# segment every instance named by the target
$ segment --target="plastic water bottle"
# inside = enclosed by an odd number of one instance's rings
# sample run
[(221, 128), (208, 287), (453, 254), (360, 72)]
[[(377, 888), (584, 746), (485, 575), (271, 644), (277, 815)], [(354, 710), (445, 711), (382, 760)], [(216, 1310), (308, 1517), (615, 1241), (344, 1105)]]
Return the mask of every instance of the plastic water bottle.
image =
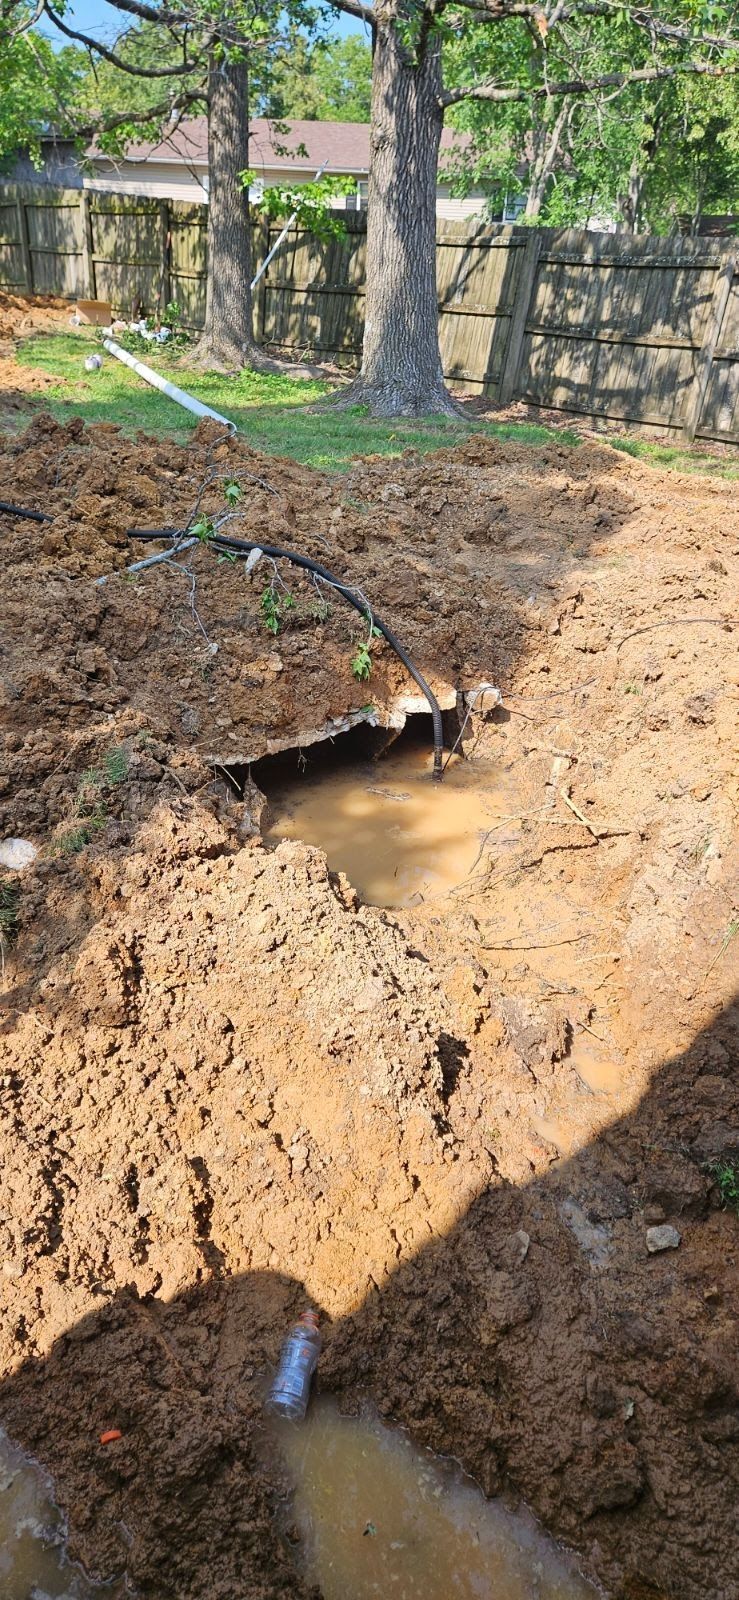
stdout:
[(293, 1421), (303, 1421), (307, 1409), (312, 1379), (321, 1352), (321, 1338), (318, 1315), (311, 1311), (304, 1311), (290, 1331), (282, 1347), (277, 1373), (270, 1388), (266, 1403), (266, 1410), (273, 1415)]

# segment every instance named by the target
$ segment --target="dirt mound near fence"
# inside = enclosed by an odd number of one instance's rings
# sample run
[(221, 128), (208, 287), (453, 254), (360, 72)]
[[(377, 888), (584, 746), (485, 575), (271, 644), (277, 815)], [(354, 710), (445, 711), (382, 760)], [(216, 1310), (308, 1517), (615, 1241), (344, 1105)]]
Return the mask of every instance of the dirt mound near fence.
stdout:
[(12, 344), (30, 333), (66, 325), (71, 314), (71, 302), (56, 296), (46, 295), (21, 296), (0, 288), (0, 346), (6, 343)]
[[(360, 461), (340, 480), (257, 455), (204, 423), (187, 449), (41, 418), (1, 453), (3, 495), (52, 515), (48, 526), (1, 518), (6, 601), (0, 673), (6, 751), (0, 834), (30, 837), (41, 855), (17, 877), (3, 939), (6, 1016), (1, 1035), (0, 1146), (4, 1169), (0, 1419), (53, 1470), (77, 1552), (101, 1574), (123, 1570), (140, 1595), (194, 1600), (306, 1593), (272, 1519), (281, 1469), (265, 1466), (258, 1431), (264, 1377), (290, 1316), (308, 1300), (324, 1312), (327, 1340), (320, 1381), (353, 1402), (367, 1396), (434, 1448), (456, 1454), (488, 1491), (517, 1490), (615, 1597), (729, 1600), (739, 1578), (731, 1486), (737, 1466), (737, 1397), (730, 1359), (737, 1223), (721, 1206), (714, 1165), (737, 1149), (736, 1018), (730, 1002), (737, 897), (732, 767), (738, 686), (735, 556), (739, 516), (725, 484), (656, 474), (599, 446), (528, 450), (478, 439), (434, 457)], [(499, 683), (504, 709), (467, 724), (468, 748), (496, 759), (518, 801), (469, 882), (442, 903), (393, 913), (364, 905), (314, 848), (244, 838), (253, 817), (222, 772), (373, 704), (380, 719), (409, 686), (402, 668), (376, 641), (370, 683), (357, 683), (350, 666), (365, 624), (285, 567), (280, 634), (265, 631), (266, 562), (250, 574), (198, 546), (185, 573), (165, 566), (128, 578), (129, 526), (183, 526), (212, 473), (242, 484), (236, 533), (309, 552), (367, 595), (440, 689)], [(645, 1230), (664, 1221), (680, 1231), (680, 1247), (650, 1255)], [(225, 502), (214, 478), (200, 504), (212, 516)], [(96, 1441), (106, 1426), (124, 1435), (108, 1450)]]

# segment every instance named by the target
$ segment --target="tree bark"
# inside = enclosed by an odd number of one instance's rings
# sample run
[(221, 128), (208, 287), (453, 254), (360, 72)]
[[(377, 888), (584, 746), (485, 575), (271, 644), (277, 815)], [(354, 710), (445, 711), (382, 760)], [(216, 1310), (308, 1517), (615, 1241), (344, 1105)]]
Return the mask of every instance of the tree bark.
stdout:
[(368, 202), (366, 315), (361, 373), (339, 401), (342, 406), (366, 404), (374, 416), (420, 416), (436, 413), (455, 415), (459, 412), (444, 383), (439, 347), (436, 272), (436, 197), (438, 154), (442, 125), (440, 44), (433, 34), (411, 46), (402, 42), (397, 0), (380, 0), (376, 7), (376, 36), (373, 69)]
[(207, 236), (208, 261), (204, 331), (194, 350), (195, 361), (214, 369), (229, 370), (260, 364), (252, 330), (251, 259), (251, 229), (247, 194), (237, 175), (248, 167), (249, 141), (248, 70), (246, 62), (210, 59), (208, 83), (208, 148), (209, 194)]
[(529, 168), (527, 201), (523, 215), (527, 221), (535, 220), (539, 217), (559, 151), (562, 136), (570, 110), (568, 102), (565, 97), (553, 122), (545, 119), (536, 131), (532, 160)]

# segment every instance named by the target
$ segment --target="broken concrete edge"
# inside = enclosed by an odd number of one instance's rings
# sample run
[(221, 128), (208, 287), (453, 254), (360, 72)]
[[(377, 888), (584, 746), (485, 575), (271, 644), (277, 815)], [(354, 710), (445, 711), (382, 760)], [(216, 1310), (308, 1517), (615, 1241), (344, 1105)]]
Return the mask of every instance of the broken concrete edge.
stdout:
[[(318, 729), (303, 730), (281, 739), (267, 739), (263, 748), (250, 752), (232, 750), (225, 756), (222, 750), (217, 754), (203, 754), (203, 760), (210, 765), (229, 766), (254, 764), (268, 756), (279, 754), (292, 749), (300, 749), (332, 739), (364, 723), (374, 727), (387, 728), (400, 733), (404, 727), (409, 716), (429, 714), (428, 702), (422, 695), (405, 694), (397, 698), (387, 707), (371, 705), (332, 719)], [(447, 711), (456, 709), (460, 698), (456, 689), (447, 684), (435, 688), (440, 710)]]

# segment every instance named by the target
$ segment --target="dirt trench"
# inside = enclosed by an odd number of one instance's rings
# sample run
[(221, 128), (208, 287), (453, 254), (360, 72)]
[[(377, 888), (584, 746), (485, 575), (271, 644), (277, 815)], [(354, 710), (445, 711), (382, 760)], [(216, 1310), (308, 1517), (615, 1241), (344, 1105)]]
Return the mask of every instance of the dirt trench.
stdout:
[[(77, 1556), (101, 1576), (125, 1571), (132, 1591), (151, 1600), (303, 1595), (298, 1553), (276, 1531), (281, 1470), (265, 1468), (259, 1433), (264, 1380), (291, 1316), (308, 1302), (321, 1311), (327, 1339), (318, 1381), (352, 1407), (366, 1397), (436, 1450), (455, 1454), (489, 1494), (519, 1494), (614, 1600), (733, 1600), (739, 1580), (735, 1519), (739, 1426), (735, 1363), (737, 1220), (722, 1204), (714, 1164), (737, 1153), (736, 736), (739, 511), (725, 483), (657, 474), (602, 446), (523, 448), (476, 439), (434, 457), (360, 461), (340, 480), (258, 455), (204, 423), (187, 449), (38, 417), (22, 437), (1, 440), (2, 496), (47, 512), (50, 525), (1, 518), (5, 591), (0, 683), (5, 758), (0, 783), (0, 837), (25, 836), (40, 849), (33, 867), (1, 877), (14, 909), (3, 934), (4, 1018), (0, 1035), (0, 1143), (3, 1239), (0, 1422), (52, 1470)], [(375, 640), (369, 684), (351, 673), (363, 620), (281, 567), (291, 600), (274, 638), (264, 628), (265, 565), (250, 574), (198, 546), (185, 573), (166, 566), (128, 577), (129, 526), (183, 526), (211, 473), (242, 484), (236, 533), (309, 552), (363, 591), (447, 697), (489, 680), (502, 688), (503, 708), (468, 721), (464, 751), (496, 761), (519, 802), (467, 881), (444, 901), (395, 912), (365, 905), (319, 851), (296, 842), (267, 849), (225, 772), (358, 718), (397, 722), (409, 680), (394, 656)], [(680, 1232), (679, 1248), (649, 1254), (646, 1229), (666, 1222)], [(201, 504), (211, 514), (224, 504), (214, 477)], [(108, 1426), (123, 1433), (113, 1448), (97, 1443)]]

